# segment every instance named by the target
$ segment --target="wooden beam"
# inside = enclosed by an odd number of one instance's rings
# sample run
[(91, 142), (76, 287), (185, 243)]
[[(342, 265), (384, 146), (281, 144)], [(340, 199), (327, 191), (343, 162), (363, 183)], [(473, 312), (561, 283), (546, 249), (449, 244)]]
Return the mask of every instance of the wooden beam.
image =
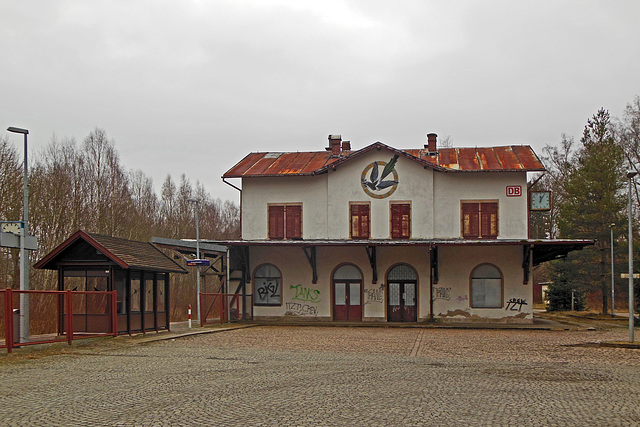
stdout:
[(432, 246), (430, 252), (430, 261), (432, 276), (432, 282), (433, 284), (437, 284), (439, 279), (438, 262), (438, 246)]
[(310, 247), (302, 247), (304, 253), (312, 269), (312, 284), (316, 284), (318, 279), (317, 270), (317, 262), (316, 249), (315, 245)]
[(531, 255), (531, 246), (529, 245), (523, 245), (523, 259), (522, 263), (523, 273), (523, 284), (528, 284), (529, 280), (530, 273)]
[(374, 246), (368, 246), (366, 247), (365, 247), (369, 260), (372, 270), (372, 284), (376, 284), (378, 279), (377, 274), (377, 258), (376, 247)]

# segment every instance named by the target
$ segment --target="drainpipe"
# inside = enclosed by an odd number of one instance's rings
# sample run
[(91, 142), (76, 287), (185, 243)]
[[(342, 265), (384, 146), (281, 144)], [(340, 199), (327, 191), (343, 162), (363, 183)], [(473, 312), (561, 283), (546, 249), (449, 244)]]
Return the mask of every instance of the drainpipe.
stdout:
[(242, 193), (242, 189), (227, 181), (226, 182), (226, 178), (223, 177), (222, 179), (224, 183), (234, 188), (240, 192), (240, 233), (242, 237), (242, 204), (243, 200)]

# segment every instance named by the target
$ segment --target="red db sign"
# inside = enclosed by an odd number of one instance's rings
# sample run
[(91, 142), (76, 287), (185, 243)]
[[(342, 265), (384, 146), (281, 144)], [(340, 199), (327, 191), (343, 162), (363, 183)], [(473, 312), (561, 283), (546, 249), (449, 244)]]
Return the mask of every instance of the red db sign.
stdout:
[(522, 188), (519, 184), (515, 186), (506, 186), (506, 196), (509, 197), (520, 197), (522, 194)]

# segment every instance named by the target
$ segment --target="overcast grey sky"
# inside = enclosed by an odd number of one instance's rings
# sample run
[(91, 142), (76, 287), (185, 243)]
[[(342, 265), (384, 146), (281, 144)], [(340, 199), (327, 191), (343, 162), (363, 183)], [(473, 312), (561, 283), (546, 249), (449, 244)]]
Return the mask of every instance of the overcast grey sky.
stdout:
[[(157, 190), (168, 173), (177, 181), (182, 173), (202, 183), (213, 196), (238, 201), (237, 192), (221, 182), (220, 176), (250, 151), (311, 151), (325, 149), (328, 134), (341, 134), (356, 150), (378, 140), (398, 148), (421, 148), (429, 131), (451, 137), (455, 147), (530, 144), (540, 155), (543, 145), (559, 143), (563, 132), (579, 138), (587, 119), (603, 106), (617, 117), (640, 91), (640, 1), (532, 1), (228, 0), (112, 0), (104, 1), (0, 0), (0, 125), (29, 128), (30, 156), (46, 145), (54, 135), (82, 140), (95, 126), (105, 129), (114, 140), (126, 169), (140, 169), (153, 178)], [(12, 140), (21, 148), (19, 135), (11, 135)]]

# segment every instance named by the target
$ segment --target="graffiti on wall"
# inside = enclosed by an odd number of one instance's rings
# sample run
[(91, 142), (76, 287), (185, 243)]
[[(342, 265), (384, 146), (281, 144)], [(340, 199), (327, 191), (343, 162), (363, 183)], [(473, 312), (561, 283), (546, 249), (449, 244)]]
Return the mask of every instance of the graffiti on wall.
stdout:
[(296, 285), (290, 285), (290, 289), (293, 289), (295, 292), (295, 296), (291, 299), (304, 302), (319, 302), (320, 290), (305, 287), (301, 284)]
[(440, 300), (444, 300), (448, 301), (450, 300), (451, 288), (449, 287), (434, 287), (433, 290), (433, 301)]
[(516, 311), (521, 311), (523, 305), (527, 305), (526, 299), (515, 298), (511, 298), (511, 299), (507, 301), (507, 305), (505, 310)]
[(458, 303), (461, 303), (469, 300), (469, 299), (468, 295), (460, 296), (460, 294), (457, 298)]
[(382, 304), (384, 297), (384, 284), (381, 284), (378, 288), (364, 289), (365, 297), (365, 305), (372, 303), (377, 303)]
[(286, 311), (285, 315), (304, 316), (317, 316), (318, 311), (317, 306), (313, 305), (294, 302), (286, 302)]
[(256, 299), (256, 303), (261, 304), (268, 304), (273, 302), (280, 303), (280, 287), (278, 281), (269, 280), (265, 280), (260, 283), (256, 283), (255, 287)]

